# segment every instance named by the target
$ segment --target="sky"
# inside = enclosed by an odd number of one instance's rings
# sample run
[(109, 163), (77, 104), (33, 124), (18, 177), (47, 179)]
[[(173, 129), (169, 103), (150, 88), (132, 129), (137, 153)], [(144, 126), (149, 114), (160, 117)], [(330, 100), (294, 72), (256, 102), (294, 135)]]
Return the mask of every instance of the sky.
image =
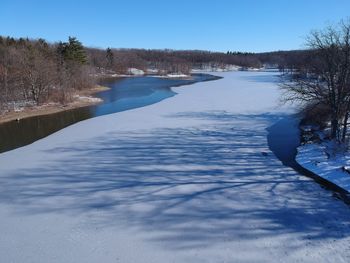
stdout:
[(62, 0), (0, 0), (0, 35), (17, 37), (43, 38), (51, 42), (64, 41), (70, 36), (76, 36), (85, 46), (104, 48), (111, 47), (115, 48), (196, 49), (216, 51), (236, 51), (259, 52), (278, 50), (304, 49), (305, 37), (314, 29), (321, 29), (342, 19), (350, 18), (350, 0), (186, 0), (163, 1), (159, 0)]

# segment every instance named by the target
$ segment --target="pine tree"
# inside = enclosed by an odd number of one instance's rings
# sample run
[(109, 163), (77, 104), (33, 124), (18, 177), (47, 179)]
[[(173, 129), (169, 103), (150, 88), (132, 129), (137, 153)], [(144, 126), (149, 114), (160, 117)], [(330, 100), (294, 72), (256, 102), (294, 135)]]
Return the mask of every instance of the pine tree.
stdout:
[(62, 65), (64, 63), (65, 55), (66, 44), (60, 41), (57, 46), (56, 51), (58, 59), (59, 65)]
[[(71, 61), (76, 62), (80, 64), (86, 64), (87, 62), (87, 56), (83, 46), (81, 42), (76, 39), (78, 38), (73, 37), (69, 37), (69, 42), (67, 43), (63, 43), (63, 50), (64, 59), (68, 61)], [(58, 47), (61, 48), (62, 48), (62, 46)]]
[(114, 63), (114, 56), (112, 50), (109, 48), (107, 48), (106, 51), (107, 66), (108, 68), (112, 68), (112, 67)]

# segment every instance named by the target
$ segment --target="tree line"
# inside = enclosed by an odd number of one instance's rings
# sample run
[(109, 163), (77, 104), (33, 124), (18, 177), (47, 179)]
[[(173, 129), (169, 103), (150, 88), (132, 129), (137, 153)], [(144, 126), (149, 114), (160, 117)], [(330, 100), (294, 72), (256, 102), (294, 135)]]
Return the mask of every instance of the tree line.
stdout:
[(163, 50), (141, 49), (116, 49), (112, 48), (102, 49), (84, 47), (77, 38), (71, 37), (65, 42), (49, 43), (43, 39), (13, 38), (0, 36), (0, 111), (12, 110), (18, 106), (37, 105), (48, 102), (56, 102), (64, 104), (71, 101), (76, 91), (91, 87), (97, 82), (99, 76), (116, 73), (127, 74), (130, 68), (135, 68), (146, 71), (150, 71), (156, 74), (163, 74), (176, 73), (189, 74), (192, 69), (224, 68), (231, 64), (245, 68), (253, 67), (258, 68), (266, 64), (278, 67), (282, 70), (300, 67), (303, 62), (305, 51), (285, 51), (265, 53), (219, 52), (214, 52), (198, 50), (173, 50), (167, 49)]
[(223, 68), (229, 65), (236, 65), (243, 69), (248, 68), (260, 68), (264, 65), (269, 64), (274, 67), (278, 67), (282, 70), (294, 68), (303, 63), (304, 55), (308, 51), (283, 51), (264, 53), (247, 53), (226, 51), (226, 53), (222, 52), (214, 52), (198, 50), (172, 50), (168, 49), (164, 50), (144, 49), (113, 49), (109, 48), (105, 51), (100, 49), (86, 48), (92, 63), (97, 69), (104, 70), (111, 70), (123, 74), (127, 73), (128, 68), (136, 68), (144, 70), (150, 69), (157, 70), (159, 74), (178, 73), (189, 74), (192, 69)]

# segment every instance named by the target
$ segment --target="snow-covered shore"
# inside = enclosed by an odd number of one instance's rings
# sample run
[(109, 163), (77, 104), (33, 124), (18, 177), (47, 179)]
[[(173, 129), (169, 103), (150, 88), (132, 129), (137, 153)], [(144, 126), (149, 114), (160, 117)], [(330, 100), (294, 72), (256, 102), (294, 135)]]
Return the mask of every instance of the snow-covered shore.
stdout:
[(326, 143), (308, 143), (310, 144), (305, 144), (298, 147), (298, 152), (296, 158), (296, 160), (301, 166), (310, 171), (318, 176), (348, 192), (350, 192), (350, 169), (349, 171), (350, 158), (349, 154), (338, 153), (331, 156), (326, 154), (328, 148)]
[(347, 262), (350, 255), (350, 212), (348, 207), (310, 179), (283, 165), (270, 150), (267, 140), (270, 127), (291, 113), (288, 109), (278, 106), (279, 90), (275, 82), (277, 72), (229, 72), (218, 73), (223, 79), (174, 88), (178, 95), (149, 106), (87, 120), (71, 126), (32, 144), (0, 155), (0, 262), (216, 262)]

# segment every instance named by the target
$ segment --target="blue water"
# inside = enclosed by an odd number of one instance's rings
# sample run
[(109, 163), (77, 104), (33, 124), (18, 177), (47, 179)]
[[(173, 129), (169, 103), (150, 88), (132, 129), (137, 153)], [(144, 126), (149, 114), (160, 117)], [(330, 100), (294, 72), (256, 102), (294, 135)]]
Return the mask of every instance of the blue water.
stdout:
[(217, 79), (217, 77), (206, 74), (195, 74), (189, 79), (170, 79), (151, 77), (139, 77), (105, 80), (102, 84), (111, 88), (95, 95), (105, 101), (99, 105), (80, 108), (52, 114), (27, 118), (17, 121), (8, 122), (0, 125), (0, 153), (27, 145), (37, 140), (45, 137), (55, 132), (68, 126), (83, 120), (99, 116), (123, 111), (148, 105), (164, 100), (177, 94), (171, 90), (171, 87), (190, 84), (201, 81), (207, 81)]
[(127, 78), (111, 83), (107, 83), (103, 84), (111, 89), (98, 94), (98, 97), (104, 100), (104, 103), (93, 108), (93, 115), (98, 116), (140, 107), (152, 104), (160, 101), (166, 98), (174, 96), (176, 93), (171, 90), (168, 85), (169, 81), (162, 82), (164, 81), (151, 77), (139, 77), (137, 78)]
[(91, 112), (93, 116), (99, 116), (122, 111), (145, 106), (158, 102), (162, 100), (176, 95), (176, 93), (171, 90), (171, 87), (190, 84), (201, 81), (206, 81), (216, 79), (216, 77), (205, 74), (194, 74), (191, 79), (170, 79), (151, 77), (144, 77), (126, 78), (103, 83), (104, 86), (107, 86), (111, 89), (106, 91), (98, 93), (97, 97), (103, 99), (104, 103), (91, 108)]

